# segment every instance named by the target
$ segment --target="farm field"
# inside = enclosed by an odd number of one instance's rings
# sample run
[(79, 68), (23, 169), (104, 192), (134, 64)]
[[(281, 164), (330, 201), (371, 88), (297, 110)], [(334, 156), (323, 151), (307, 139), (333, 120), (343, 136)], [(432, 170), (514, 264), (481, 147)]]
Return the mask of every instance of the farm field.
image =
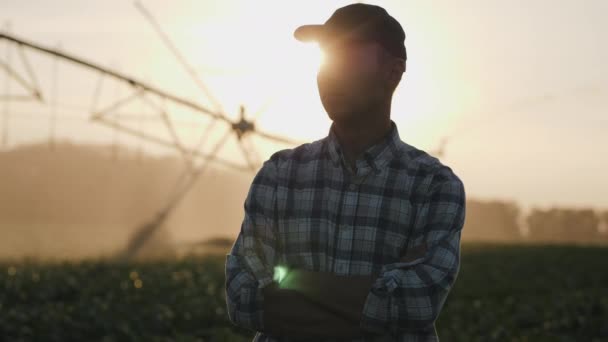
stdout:
[[(0, 261), (0, 336), (7, 341), (250, 341), (255, 333), (230, 324), (227, 317), (224, 294), (224, 255), (209, 255), (170, 261), (140, 262), (122, 264), (99, 260), (89, 260), (78, 262), (57, 262), (46, 264), (33, 261)], [(463, 243), (461, 272), (437, 322), (438, 335), (442, 341), (608, 341), (608, 248), (597, 246), (555, 245), (522, 245)]]

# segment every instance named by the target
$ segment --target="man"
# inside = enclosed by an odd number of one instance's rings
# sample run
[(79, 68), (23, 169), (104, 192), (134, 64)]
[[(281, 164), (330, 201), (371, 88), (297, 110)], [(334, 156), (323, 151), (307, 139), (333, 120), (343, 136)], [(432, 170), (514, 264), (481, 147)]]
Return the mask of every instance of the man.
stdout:
[(322, 25), (303, 25), (293, 33), (298, 40), (317, 40), (327, 59), (317, 73), (317, 84), (322, 103), (332, 121), (328, 136), (316, 141), (276, 152), (265, 162), (255, 177), (244, 204), (245, 215), (240, 232), (226, 260), (226, 297), (229, 318), (234, 324), (257, 332), (253, 341), (438, 341), (435, 322), (456, 279), (460, 266), (460, 239), (465, 217), (465, 193), (463, 184), (450, 168), (425, 152), (401, 141), (395, 124), (390, 118), (392, 96), (405, 70), (406, 54), (404, 43), (405, 35), (400, 24), (381, 7), (367, 4), (352, 4), (339, 9)]

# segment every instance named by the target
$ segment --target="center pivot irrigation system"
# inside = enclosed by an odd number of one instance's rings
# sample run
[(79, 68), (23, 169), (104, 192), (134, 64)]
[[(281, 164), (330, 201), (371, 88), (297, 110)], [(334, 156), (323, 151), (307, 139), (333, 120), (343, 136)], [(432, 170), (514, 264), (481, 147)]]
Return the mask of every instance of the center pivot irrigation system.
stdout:
[[(11, 102), (34, 102), (50, 107), (50, 144), (52, 148), (57, 110), (87, 113), (86, 121), (100, 124), (127, 135), (140, 142), (148, 142), (174, 150), (183, 158), (186, 167), (178, 177), (164, 204), (155, 217), (136, 228), (127, 246), (118, 256), (119, 260), (127, 261), (137, 254), (158, 229), (191, 188), (210, 163), (215, 163), (231, 169), (246, 172), (256, 172), (260, 166), (261, 158), (252, 144), (250, 137), (255, 135), (278, 143), (294, 146), (304, 143), (259, 130), (254, 122), (262, 110), (255, 112), (250, 120), (246, 118), (245, 107), (241, 105), (238, 120), (231, 119), (178, 50), (148, 10), (136, 1), (135, 6), (151, 25), (188, 75), (211, 102), (213, 109), (163, 90), (127, 75), (53, 48), (45, 47), (10, 34), (8, 28), (4, 33), (0, 32), (0, 41), (6, 42), (7, 52), (3, 59), (0, 55), (0, 71), (4, 71), (6, 78), (4, 93), (0, 92), (0, 101), (4, 103), (1, 146), (7, 146), (8, 136), (8, 118), (12, 111), (8, 108)], [(77, 66), (87, 72), (100, 75), (97, 81), (92, 83), (93, 93), (90, 107), (62, 103), (57, 101), (57, 61)], [(606, 89), (605, 82), (569, 89), (563, 93), (532, 97), (513, 104), (504, 110), (509, 113), (566, 97), (603, 93)], [(208, 121), (201, 135), (194, 144), (186, 144), (175, 127), (179, 122), (174, 120), (175, 112), (168, 109), (172, 106), (176, 110), (182, 109)], [(44, 93), (39, 85), (33, 66), (28, 57), (35, 54), (53, 59), (53, 68), (50, 92)], [(148, 117), (158, 123), (164, 132), (148, 132), (129, 124), (133, 119), (142, 120), (142, 115), (118, 115), (116, 110), (131, 110), (135, 102), (155, 115)], [(127, 96), (117, 97), (98, 110), (105, 78), (130, 90)], [(237, 145), (243, 156), (246, 166), (218, 157), (220, 150), (232, 133), (236, 136)], [(216, 140), (209, 141), (212, 129), (218, 123), (226, 125), (228, 130)], [(429, 152), (440, 158), (444, 155), (447, 137), (443, 137), (437, 149)], [(13, 83), (17, 83), (26, 94), (12, 95), (8, 87)], [(11, 49), (16, 51), (20, 67), (11, 61)], [(462, 130), (471, 128), (461, 122)], [(202, 151), (204, 146), (210, 146), (206, 153)], [(39, 120), (44, 118), (38, 115), (33, 118)]]
[[(134, 257), (158, 229), (193, 186), (198, 178), (212, 162), (239, 171), (256, 173), (262, 162), (249, 137), (255, 135), (275, 142), (293, 146), (304, 143), (257, 129), (255, 122), (262, 109), (252, 115), (251, 119), (246, 118), (245, 107), (241, 105), (239, 118), (235, 120), (228, 117), (221, 106), (163, 31), (150, 13), (139, 2), (135, 2), (135, 6), (157, 31), (164, 43), (196, 84), (213, 104), (214, 109), (203, 106), (195, 102), (163, 90), (127, 75), (53, 48), (45, 47), (15, 36), (8, 32), (0, 33), (0, 41), (7, 42), (7, 51), (11, 48), (16, 51), (21, 64), (22, 73), (12, 63), (8, 51), (5, 60), (0, 59), (0, 68), (7, 75), (6, 92), (0, 95), (0, 101), (6, 102), (3, 125), (2, 144), (6, 147), (8, 132), (8, 102), (27, 101), (35, 102), (53, 107), (52, 112), (52, 124), (54, 125), (56, 108), (65, 108), (55, 99), (56, 95), (52, 90), (48, 96), (43, 92), (28, 57), (33, 52), (55, 59), (55, 63), (59, 61), (81, 67), (90, 72), (98, 73), (99, 77), (93, 91), (91, 108), (76, 108), (89, 112), (88, 121), (104, 125), (138, 140), (152, 143), (172, 149), (179, 153), (187, 166), (177, 179), (165, 203), (156, 216), (136, 229), (124, 251), (118, 254), (118, 260), (127, 261)], [(208, 124), (194, 147), (189, 147), (183, 143), (171, 114), (167, 108), (169, 104), (186, 110), (197, 115), (206, 117)], [(146, 132), (125, 124), (126, 120), (133, 119), (126, 116), (114, 116), (110, 114), (120, 108), (132, 105), (136, 101), (142, 103), (155, 113), (156, 120), (169, 132), (163, 135)], [(109, 79), (128, 85), (131, 93), (97, 110), (104, 79)], [(246, 166), (218, 157), (220, 149), (234, 133), (238, 146), (247, 165)], [(218, 122), (228, 127), (225, 133), (213, 142), (208, 141), (212, 129)], [(8, 89), (9, 80), (18, 84), (27, 93), (23, 95), (11, 95)], [(54, 71), (52, 83), (56, 89), (57, 76)], [(210, 147), (209, 152), (201, 152), (207, 143)]]

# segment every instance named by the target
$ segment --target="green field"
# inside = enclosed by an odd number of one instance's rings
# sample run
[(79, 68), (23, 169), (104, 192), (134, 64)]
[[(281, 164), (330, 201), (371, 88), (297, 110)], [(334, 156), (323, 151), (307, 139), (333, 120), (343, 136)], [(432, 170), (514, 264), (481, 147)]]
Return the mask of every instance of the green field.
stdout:
[[(224, 292), (224, 256), (210, 256), (170, 262), (138, 263), (127, 265), (96, 261), (73, 263), (38, 264), (34, 262), (0, 262), (0, 338), (9, 341), (89, 341), (93, 340), (116, 341), (250, 341), (254, 333), (234, 326), (227, 319)], [(608, 341), (608, 247), (598, 247), (531, 245), (521, 246), (468, 244), (462, 245), (462, 264), (458, 279), (437, 322), (437, 327), (441, 341)]]

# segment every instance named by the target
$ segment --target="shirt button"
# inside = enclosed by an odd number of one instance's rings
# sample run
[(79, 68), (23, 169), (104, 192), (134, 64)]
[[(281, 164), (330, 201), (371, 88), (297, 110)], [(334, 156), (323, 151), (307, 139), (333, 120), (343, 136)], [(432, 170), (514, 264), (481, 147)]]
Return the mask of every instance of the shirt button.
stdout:
[(352, 183), (349, 185), (349, 189), (351, 190), (355, 190), (356, 188), (356, 184)]

